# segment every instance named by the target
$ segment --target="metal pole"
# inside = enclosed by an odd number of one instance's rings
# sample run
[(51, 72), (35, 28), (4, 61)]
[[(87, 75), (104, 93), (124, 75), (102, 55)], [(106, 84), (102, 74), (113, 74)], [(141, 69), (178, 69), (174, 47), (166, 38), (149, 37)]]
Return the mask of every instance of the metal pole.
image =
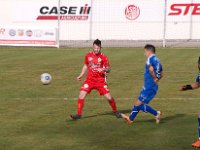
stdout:
[(164, 7), (164, 15), (163, 28), (163, 47), (166, 47), (166, 23), (167, 9), (167, 0), (165, 0), (164, 4), (165, 2)]
[[(190, 13), (190, 29), (189, 33), (190, 31), (189, 36), (189, 40), (193, 39), (192, 38), (193, 26), (192, 22), (193, 23), (192, 13)], [(193, 0), (191, 0), (191, 3), (193, 3)]]
[(93, 18), (92, 20), (93, 14), (92, 16), (93, 12), (93, 0), (91, 0), (91, 4), (90, 17), (90, 27), (89, 25), (90, 30), (88, 31), (90, 31), (89, 36), (89, 40), (92, 40), (92, 35), (93, 27), (92, 29), (93, 23)]
[(61, 0), (58, 0), (58, 20), (57, 24), (58, 22), (57, 27), (57, 35), (58, 49), (60, 46), (60, 4)]

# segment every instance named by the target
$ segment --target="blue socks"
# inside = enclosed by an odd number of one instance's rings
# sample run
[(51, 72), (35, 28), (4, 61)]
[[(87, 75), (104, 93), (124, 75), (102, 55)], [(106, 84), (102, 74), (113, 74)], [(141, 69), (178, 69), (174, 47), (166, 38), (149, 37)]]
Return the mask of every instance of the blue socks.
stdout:
[(138, 106), (134, 106), (129, 117), (130, 120), (133, 121), (137, 115), (139, 111), (138, 108)]
[[(142, 104), (138, 106), (134, 106), (131, 113), (129, 117), (130, 120), (133, 121), (137, 115), (140, 110), (144, 111), (142, 112), (147, 112), (153, 114), (151, 115), (157, 116), (157, 111), (152, 108), (149, 106), (145, 104)], [(199, 119), (199, 125), (200, 123), (200, 117)], [(199, 129), (200, 131), (200, 128)]]
[(198, 117), (198, 134), (200, 140), (200, 117)]

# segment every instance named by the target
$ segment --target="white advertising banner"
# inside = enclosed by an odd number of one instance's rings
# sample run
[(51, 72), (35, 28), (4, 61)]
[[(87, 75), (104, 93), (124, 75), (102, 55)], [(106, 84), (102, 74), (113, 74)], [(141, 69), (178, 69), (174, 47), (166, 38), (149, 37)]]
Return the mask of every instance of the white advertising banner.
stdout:
[(200, 21), (200, 1), (198, 0), (188, 0), (180, 1), (174, 0), (170, 0), (168, 1), (167, 2), (167, 21), (173, 21), (186, 22), (190, 22), (191, 18), (193, 22)]
[(93, 21), (102, 22), (132, 22), (145, 22), (149, 21), (154, 22), (163, 21), (163, 17), (164, 13), (163, 9), (164, 7), (164, 3), (163, 1), (155, 0), (107, 0), (102, 2), (102, 0), (95, 0), (92, 6), (93, 8), (92, 15), (92, 19)]
[(199, 39), (200, 37), (200, 1), (198, 0), (186, 0), (182, 1), (178, 0), (167, 0), (167, 6), (166, 11), (167, 9), (166, 20), (166, 39)]
[[(46, 28), (58, 28), (59, 40), (92, 40), (98, 38), (105, 40), (161, 40), (165, 37), (167, 39), (200, 39), (200, 0), (125, 0), (41, 0), (7, 0), (5, 1), (0, 1), (0, 9), (3, 11), (0, 14), (1, 21), (0, 19), (1, 28), (5, 26), (20, 27), (24, 28), (34, 26), (32, 27), (39, 28), (41, 27), (46, 30)], [(15, 29), (17, 34), (19, 29)]]
[(57, 38), (56, 28), (52, 29), (42, 29), (36, 28), (38, 29), (30, 28), (22, 28), (12, 27), (14, 28), (8, 27), (1, 27), (0, 30), (0, 45), (4, 45), (19, 46), (49, 46), (58, 47)]
[(60, 20), (69, 21), (89, 21), (92, 16), (92, 21), (105, 22), (110, 22), (115, 21), (119, 22), (132, 21), (163, 21), (163, 14), (164, 2), (159, 0), (128, 0), (93, 0), (93, 2), (90, 0), (61, 0), (59, 5), (57, 0), (48, 0), (38, 1), (40, 0), (30, 1), (20, 0), (13, 6), (13, 10), (12, 21), (15, 22), (24, 22), (47, 21), (58, 20), (59, 7), (60, 5)]
[(45, 0), (41, 1), (35, 0), (37, 1), (19, 1), (14, 5), (13, 6), (13, 21), (16, 22), (26, 22), (45, 21), (56, 21), (58, 20), (59, 8), (58, 6), (60, 6), (60, 20), (71, 21), (88, 21), (89, 19), (90, 14), (91, 10), (91, 0), (81, 0), (83, 1), (77, 0), (61, 0), (59, 5), (57, 0)]

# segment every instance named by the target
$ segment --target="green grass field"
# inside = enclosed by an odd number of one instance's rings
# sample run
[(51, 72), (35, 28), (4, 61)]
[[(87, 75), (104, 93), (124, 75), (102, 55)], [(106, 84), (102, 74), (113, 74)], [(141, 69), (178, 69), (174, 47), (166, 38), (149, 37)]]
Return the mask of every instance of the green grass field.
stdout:
[[(192, 149), (191, 145), (197, 138), (197, 114), (199, 113), (200, 101), (200, 94), (199, 90), (183, 92), (178, 91), (180, 85), (186, 84), (195, 81), (198, 71), (196, 62), (200, 53), (200, 49), (161, 49), (157, 50), (157, 56), (160, 58), (164, 68), (164, 77), (160, 83), (159, 90), (156, 98), (149, 104), (163, 112), (163, 118), (159, 126), (155, 123), (154, 118), (150, 114), (140, 113), (137, 117), (134, 124), (128, 125), (122, 120), (114, 117), (107, 102), (94, 91), (87, 97), (84, 109), (84, 117), (79, 121), (71, 121), (69, 115), (76, 112), (76, 99), (78, 95), (81, 82), (75, 80), (79, 74), (83, 64), (84, 56), (89, 50), (89, 49), (22, 48), (0, 47), (0, 150), (138, 150), (187, 150)], [(143, 49), (125, 48), (110, 48), (102, 51), (109, 57), (112, 70), (108, 77), (108, 83), (111, 93), (117, 102), (118, 108), (121, 112), (129, 113), (133, 105), (133, 101), (138, 95), (143, 83), (143, 71), (145, 60), (143, 53)], [(46, 86), (42, 85), (40, 81), (40, 75), (46, 71), (52, 75), (53, 79), (51, 84)]]

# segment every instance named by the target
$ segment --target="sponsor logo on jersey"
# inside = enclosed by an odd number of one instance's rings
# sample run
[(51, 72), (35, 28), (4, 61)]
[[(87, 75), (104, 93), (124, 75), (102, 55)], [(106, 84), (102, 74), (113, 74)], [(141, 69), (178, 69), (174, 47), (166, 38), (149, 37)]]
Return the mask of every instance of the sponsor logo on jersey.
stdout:
[(88, 61), (92, 61), (94, 59), (92, 57), (88, 57)]
[(88, 88), (90, 86), (88, 84), (84, 84), (83, 86), (84, 88)]
[(98, 61), (99, 62), (103, 61), (102, 60), (99, 56)]

